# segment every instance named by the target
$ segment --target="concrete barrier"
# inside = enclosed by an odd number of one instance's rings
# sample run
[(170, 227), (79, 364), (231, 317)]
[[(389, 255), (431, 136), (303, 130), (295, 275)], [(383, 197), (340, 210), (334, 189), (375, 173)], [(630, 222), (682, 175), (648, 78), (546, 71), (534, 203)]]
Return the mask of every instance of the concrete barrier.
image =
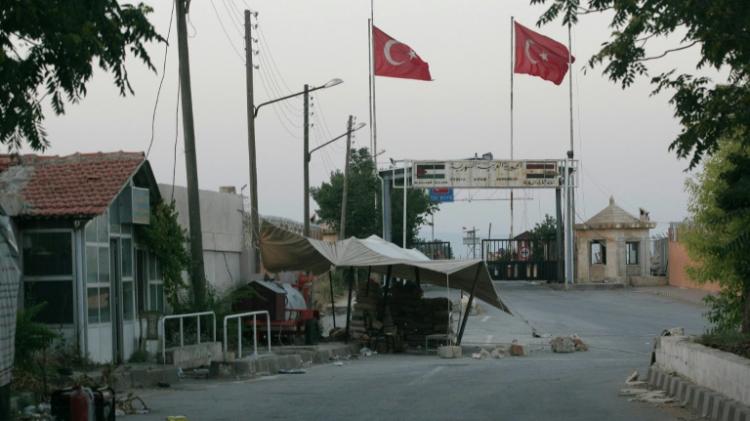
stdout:
[(166, 354), (166, 363), (178, 367), (185, 369), (190, 368), (195, 368), (209, 365), (214, 360), (221, 359), (223, 355), (221, 342), (204, 342), (204, 343), (189, 345), (177, 348), (167, 349)]

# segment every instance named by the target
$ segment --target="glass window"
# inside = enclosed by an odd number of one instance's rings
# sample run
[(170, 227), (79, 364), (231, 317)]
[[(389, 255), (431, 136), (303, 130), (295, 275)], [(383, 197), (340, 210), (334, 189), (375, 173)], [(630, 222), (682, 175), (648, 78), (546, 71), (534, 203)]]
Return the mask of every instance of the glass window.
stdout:
[(49, 276), (72, 275), (72, 252), (71, 233), (67, 232), (30, 232), (24, 234), (23, 249), (23, 259), (24, 275), (29, 276)]
[(85, 236), (86, 242), (96, 242), (97, 240), (97, 220), (95, 219), (91, 219), (86, 225), (85, 232)]
[(155, 284), (150, 284), (149, 287), (149, 310), (154, 311), (158, 310), (157, 305), (157, 289), (156, 291), (157, 285)]
[(98, 234), (97, 241), (101, 243), (109, 243), (109, 238), (107, 214), (104, 214), (97, 217), (97, 226)]
[(72, 281), (24, 281), (24, 296), (25, 306), (29, 307), (42, 302), (46, 303), (36, 318), (38, 322), (54, 324), (67, 323), (73, 323), (73, 304)]
[(128, 278), (133, 276), (132, 245), (132, 240), (128, 238), (123, 238), (121, 242), (122, 258), (121, 257), (122, 265), (122, 278)]
[(110, 264), (109, 247), (101, 247), (98, 249), (99, 261), (99, 267), (98, 271), (99, 275), (99, 282), (109, 282), (110, 278)]
[(164, 285), (162, 284), (158, 284), (157, 287), (157, 309), (160, 313), (164, 313)]
[(110, 321), (110, 307), (110, 287), (99, 288), (99, 294), (100, 316), (100, 322), (104, 323)]
[(156, 259), (154, 255), (149, 253), (148, 258), (148, 267), (149, 277), (148, 275), (149, 280), (155, 280), (157, 279), (156, 270)]
[(98, 288), (95, 287), (87, 289), (87, 295), (88, 317), (88, 322), (92, 324), (99, 322), (99, 301)]
[(128, 321), (134, 319), (134, 281), (123, 281), (122, 285), (123, 297), (123, 319)]
[(98, 252), (97, 247), (93, 246), (86, 246), (86, 279), (87, 283), (97, 283), (98, 261)]
[(626, 242), (626, 264), (631, 265), (635, 265), (639, 264), (639, 248), (640, 242)]
[(590, 254), (591, 264), (606, 264), (606, 242), (603, 240), (595, 240), (590, 243)]

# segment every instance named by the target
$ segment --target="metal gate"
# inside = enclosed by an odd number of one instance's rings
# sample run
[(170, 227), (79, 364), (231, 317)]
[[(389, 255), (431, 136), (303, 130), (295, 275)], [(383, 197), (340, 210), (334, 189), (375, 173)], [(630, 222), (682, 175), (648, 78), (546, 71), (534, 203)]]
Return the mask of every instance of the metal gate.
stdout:
[(429, 242), (415, 242), (414, 247), (432, 260), (452, 259), (453, 257), (451, 246), (450, 242), (444, 241), (431, 241)]
[(487, 239), (482, 241), (482, 255), (488, 267), (492, 279), (501, 281), (508, 280), (534, 280), (552, 282), (560, 282), (561, 278), (560, 273), (562, 268), (558, 266), (560, 262), (557, 244), (555, 240), (512, 239)]

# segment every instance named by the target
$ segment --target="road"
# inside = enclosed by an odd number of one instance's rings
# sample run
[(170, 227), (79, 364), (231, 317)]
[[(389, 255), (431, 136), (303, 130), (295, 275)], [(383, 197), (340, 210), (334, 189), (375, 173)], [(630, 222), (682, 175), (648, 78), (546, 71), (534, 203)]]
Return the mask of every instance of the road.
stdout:
[(681, 326), (689, 333), (699, 333), (705, 328), (700, 305), (635, 290), (563, 292), (540, 287), (499, 287), (500, 294), (520, 320), (503, 324), (501, 314), (490, 311), (470, 317), (466, 338), (508, 337), (507, 327), (532, 326), (539, 332), (553, 335), (578, 333), (589, 345), (590, 351), (571, 354), (555, 354), (547, 351), (533, 352), (527, 357), (478, 360), (468, 358), (444, 360), (431, 356), (405, 355), (378, 355), (364, 359), (348, 361), (342, 366), (329, 364), (310, 367), (305, 374), (276, 376), (237, 382), (201, 381), (185, 382), (170, 389), (139, 392), (154, 410), (153, 414), (126, 417), (135, 420), (163, 420), (166, 415), (186, 415), (190, 420), (301, 419), (317, 420), (364, 419), (454, 420), (458, 419), (487, 420), (641, 420), (692, 419), (689, 414), (678, 408), (662, 408), (644, 403), (631, 402), (617, 395), (626, 377), (635, 369), (645, 375), (649, 360), (653, 337), (665, 328)]

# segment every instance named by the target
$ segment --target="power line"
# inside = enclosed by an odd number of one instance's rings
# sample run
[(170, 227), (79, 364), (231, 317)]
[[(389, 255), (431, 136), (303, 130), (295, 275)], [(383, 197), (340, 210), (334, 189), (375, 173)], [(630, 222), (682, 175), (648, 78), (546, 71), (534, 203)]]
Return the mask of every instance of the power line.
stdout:
[(210, 0), (210, 3), (218, 20), (224, 34), (232, 49), (239, 59), (244, 63), (245, 63), (244, 57), (237, 49), (234, 44), (231, 37), (228, 32), (220, 15), (215, 5), (213, 0)]
[(166, 68), (169, 46), (169, 40), (171, 32), (173, 19), (174, 18), (175, 2), (172, 2), (172, 6), (166, 39), (164, 57), (162, 69), (162, 73), (157, 92), (152, 114), (151, 129), (151, 134), (149, 143), (146, 154), (146, 159), (148, 158), (155, 138), (155, 121), (160, 95), (166, 73)]

